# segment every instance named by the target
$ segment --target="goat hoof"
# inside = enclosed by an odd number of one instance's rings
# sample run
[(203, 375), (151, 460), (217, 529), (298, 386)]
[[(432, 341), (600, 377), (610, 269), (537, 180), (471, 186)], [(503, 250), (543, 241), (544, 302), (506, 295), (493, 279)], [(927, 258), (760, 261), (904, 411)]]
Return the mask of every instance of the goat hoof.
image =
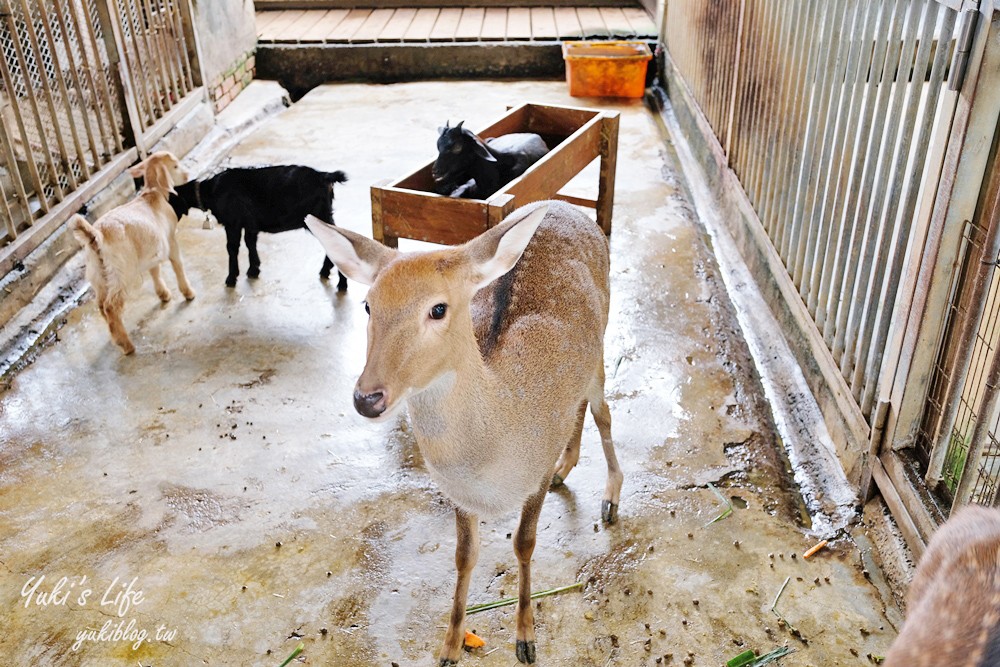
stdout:
[(449, 658), (443, 657), (439, 661), (439, 667), (456, 667), (458, 662)]
[(516, 656), (520, 663), (531, 664), (535, 663), (536, 656), (535, 641), (517, 640), (516, 645)]
[(338, 292), (343, 292), (347, 291), (347, 283), (345, 279), (341, 279), (338, 283), (337, 288)]
[(616, 523), (618, 518), (618, 505), (608, 500), (602, 500), (602, 518), (605, 523), (610, 525)]
[(225, 285), (232, 288), (236, 286), (236, 278), (234, 277), (227, 277), (225, 281)]
[(254, 269), (254, 268), (247, 270), (247, 277), (251, 279), (255, 279), (259, 277), (260, 273), (259, 268)]
[(554, 473), (550, 484), (550, 488), (557, 488), (563, 486), (564, 480), (562, 476), (557, 473)]

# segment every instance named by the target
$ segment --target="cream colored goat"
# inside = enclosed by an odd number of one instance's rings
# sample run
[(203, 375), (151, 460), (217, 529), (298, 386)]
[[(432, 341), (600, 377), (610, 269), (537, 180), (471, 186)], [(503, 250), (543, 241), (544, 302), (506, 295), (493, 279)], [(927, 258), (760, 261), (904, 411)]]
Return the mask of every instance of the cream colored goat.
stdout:
[(478, 520), (523, 508), (513, 544), (519, 564), (516, 653), (520, 662), (535, 662), (530, 568), (538, 518), (550, 482), (560, 484), (578, 460), (584, 413), (589, 403), (599, 430), (609, 471), (601, 513), (608, 524), (616, 520), (622, 479), (611, 438), (610, 413), (604, 395), (603, 341), (609, 310), (609, 253), (607, 240), (595, 222), (569, 204), (552, 201), (519, 208), (506, 221), (462, 246), (416, 254), (399, 253), (358, 234), (307, 217), (307, 225), (324, 245), (330, 258), (351, 279), (371, 286), (366, 303), (369, 313), (367, 363), (354, 391), (355, 409), (368, 418), (385, 418), (406, 403), (420, 449), (436, 482), (456, 506), (458, 574), (449, 626), (440, 655), (440, 665), (455, 665), (461, 654), (468, 587), (479, 549)]
[(141, 284), (143, 272), (150, 271), (156, 293), (163, 302), (170, 301), (171, 295), (160, 274), (160, 265), (169, 259), (177, 278), (179, 288), (186, 299), (191, 300), (196, 296), (185, 275), (180, 251), (175, 235), (178, 219), (168, 202), (169, 194), (174, 192), (174, 184), (186, 181), (187, 175), (174, 155), (164, 150), (153, 154), (129, 170), (134, 178), (144, 178), (144, 186), (134, 199), (106, 213), (93, 225), (80, 215), (75, 215), (70, 222), (76, 237), (87, 251), (87, 276), (95, 292), (100, 311), (108, 324), (113, 341), (128, 355), (135, 349), (124, 327), (121, 317), (128, 290)]
[(909, 590), (906, 621), (887, 656), (884, 667), (997, 667), (1000, 663), (1000, 510), (969, 505), (959, 510), (934, 535), (920, 562)]

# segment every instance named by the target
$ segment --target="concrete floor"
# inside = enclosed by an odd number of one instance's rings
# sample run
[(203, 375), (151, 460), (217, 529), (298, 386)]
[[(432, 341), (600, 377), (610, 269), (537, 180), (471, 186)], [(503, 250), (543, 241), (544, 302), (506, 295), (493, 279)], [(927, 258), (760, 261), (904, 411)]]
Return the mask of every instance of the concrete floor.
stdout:
[[(72, 311), (58, 338), (0, 394), (0, 603), (7, 612), (0, 643), (4, 665), (114, 666), (279, 665), (301, 640), (306, 649), (293, 665), (431, 665), (443, 636), (454, 578), (453, 511), (431, 482), (406, 422), (369, 424), (353, 411), (350, 394), (365, 353), (364, 287), (352, 282), (346, 295), (317, 279), (323, 252), (305, 231), (261, 238), (262, 278), (225, 289), (224, 232), (186, 221), (179, 235), (198, 299), (160, 305), (147, 281), (125, 312), (138, 352), (127, 359), (115, 349), (92, 300)], [(599, 103), (622, 113), (612, 253), (613, 304), (605, 348), (613, 431), (626, 476), (619, 525), (599, 525), (605, 463), (589, 418), (580, 464), (563, 489), (550, 493), (542, 512), (533, 569), (536, 590), (585, 581), (584, 589), (541, 600), (536, 614), (539, 664), (607, 667), (664, 664), (718, 665), (749, 648), (763, 653), (786, 643), (796, 649), (781, 665), (859, 665), (887, 652), (898, 616), (862, 571), (866, 546), (845, 535), (808, 562), (800, 555), (817, 540), (789, 476), (763, 395), (703, 231), (684, 195), (671, 152), (641, 103)], [(503, 114), (506, 106), (523, 100), (578, 105), (561, 82), (499, 83), (437, 83), (323, 86), (261, 126), (231, 154), (231, 164), (299, 163), (348, 172), (352, 181), (337, 188), (337, 224), (370, 233), (369, 184), (410, 171), (433, 156), (437, 127), (447, 119), (480, 128)], [(477, 603), (515, 594), (517, 570), (509, 536), (517, 523), (514, 515), (481, 527), (482, 547), (468, 602)], [(513, 666), (513, 607), (469, 618), (487, 646), (463, 657), (462, 665)], [(131, 623), (149, 634), (144, 642), (78, 640), (78, 633)], [(785, 579), (791, 578), (776, 607), (802, 636), (798, 640), (769, 610)], [(733, 515), (709, 525), (723, 508), (709, 481), (734, 502)], [(571, 185), (582, 192), (597, 189), (592, 167)], [(124, 583), (131, 582), (131, 606), (111, 604)]]

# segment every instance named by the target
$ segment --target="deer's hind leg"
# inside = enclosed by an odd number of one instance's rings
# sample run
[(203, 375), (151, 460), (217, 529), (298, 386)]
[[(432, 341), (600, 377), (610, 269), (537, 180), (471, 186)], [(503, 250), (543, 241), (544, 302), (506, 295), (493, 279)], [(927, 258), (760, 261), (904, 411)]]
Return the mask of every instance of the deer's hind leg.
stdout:
[(439, 667), (447, 667), (457, 665), (464, 642), (464, 626), (466, 605), (471, 575), (477, 560), (479, 548), (478, 518), (456, 508), (456, 529), (457, 537), (455, 558), (456, 562), (457, 578), (449, 624), (444, 643), (439, 655)]
[(522, 515), (512, 543), (519, 564), (518, 595), (518, 605), (516, 613), (516, 657), (522, 663), (530, 664), (535, 662), (536, 656), (533, 611), (531, 605), (531, 583), (530, 564), (536, 541), (537, 525), (540, 513), (547, 491), (545, 484), (537, 492), (529, 497), (522, 509)]
[(586, 399), (578, 407), (574, 432), (558, 460), (551, 482), (551, 487), (555, 488), (561, 486), (566, 478), (579, 460), (582, 434), (587, 405)]
[(620, 493), (624, 477), (618, 462), (611, 434), (611, 417), (610, 410), (604, 395), (605, 374), (602, 362), (592, 384), (588, 397), (592, 414), (600, 434), (608, 469), (608, 475), (605, 492), (602, 501), (602, 518), (605, 523), (612, 524), (617, 522)]

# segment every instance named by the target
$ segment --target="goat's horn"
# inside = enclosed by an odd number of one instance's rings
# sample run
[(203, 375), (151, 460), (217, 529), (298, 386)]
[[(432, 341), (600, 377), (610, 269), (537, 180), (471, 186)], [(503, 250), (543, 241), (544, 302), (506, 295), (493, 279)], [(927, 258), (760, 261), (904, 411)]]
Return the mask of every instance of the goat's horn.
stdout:
[(464, 122), (464, 120), (458, 123), (455, 128), (457, 130), (461, 130)]

